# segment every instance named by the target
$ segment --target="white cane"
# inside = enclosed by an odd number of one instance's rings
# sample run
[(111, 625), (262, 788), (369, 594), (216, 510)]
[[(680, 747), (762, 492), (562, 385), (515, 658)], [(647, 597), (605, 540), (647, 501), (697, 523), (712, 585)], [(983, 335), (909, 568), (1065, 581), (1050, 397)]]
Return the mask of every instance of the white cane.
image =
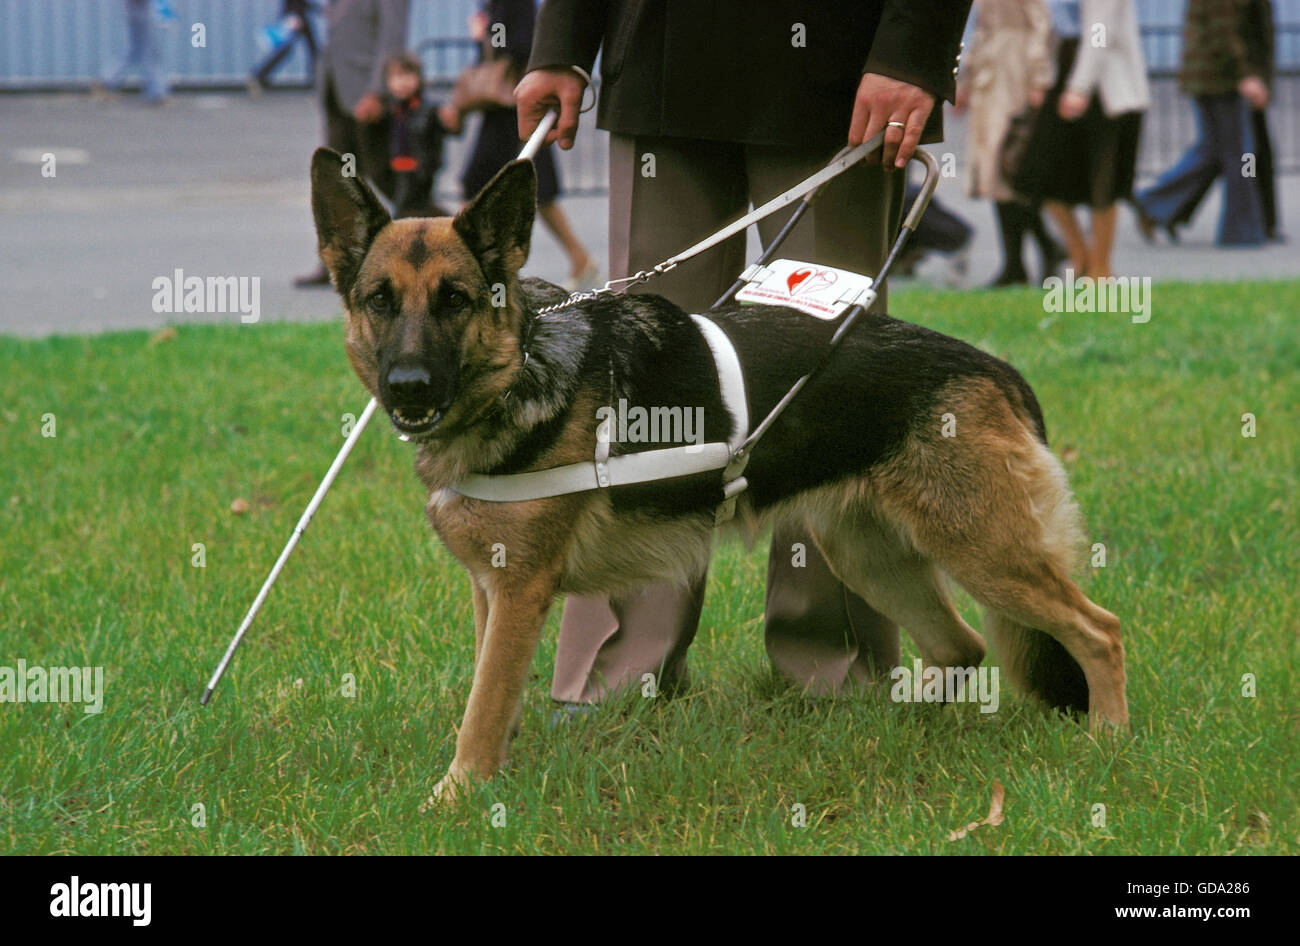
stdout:
[[(368, 403), (299, 520), (291, 536), (245, 616), (220, 662), (213, 673), (201, 698), (201, 705), (206, 705), (247, 631), (251, 625), (288, 559), (334, 481), (347, 458), (378, 407), (377, 399), (372, 398)], [(547, 112), (520, 153), (519, 160), (532, 159), (540, 149), (545, 138), (556, 122), (557, 114), (554, 110)]]

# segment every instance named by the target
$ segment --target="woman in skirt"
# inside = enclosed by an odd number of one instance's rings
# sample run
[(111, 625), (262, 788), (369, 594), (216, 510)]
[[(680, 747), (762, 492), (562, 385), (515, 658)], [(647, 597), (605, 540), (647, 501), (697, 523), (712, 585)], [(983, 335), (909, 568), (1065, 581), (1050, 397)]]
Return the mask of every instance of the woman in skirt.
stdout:
[(1022, 255), (1024, 238), (1030, 233), (1040, 248), (1044, 278), (1056, 270), (1065, 254), (1044, 226), (1039, 206), (1015, 192), (1006, 176), (1003, 148), (1013, 119), (1030, 107), (1039, 107), (1052, 80), (1051, 18), (1044, 0), (974, 0), (975, 30), (958, 81), (956, 104), (958, 111), (967, 111), (968, 194), (993, 200), (1003, 249), (1003, 268), (991, 284), (992, 288), (1029, 282)]
[[(1058, 37), (1057, 80), (1045, 100), (1026, 155), (1014, 182), (1021, 192), (1041, 199), (1050, 217), (1062, 230), (1075, 273), (1101, 279), (1109, 275), (1119, 199), (1131, 200), (1142, 114), (1151, 102), (1133, 0), (1051, 0), (1053, 23)], [(1091, 224), (1086, 236), (1073, 210), (1078, 204), (1090, 208)]]

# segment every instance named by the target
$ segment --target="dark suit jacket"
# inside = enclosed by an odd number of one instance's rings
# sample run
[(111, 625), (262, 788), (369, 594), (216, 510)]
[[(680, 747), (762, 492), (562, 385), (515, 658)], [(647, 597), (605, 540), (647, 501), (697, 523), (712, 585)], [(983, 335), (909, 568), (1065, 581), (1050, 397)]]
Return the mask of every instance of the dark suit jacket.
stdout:
[[(864, 71), (904, 80), (951, 102), (955, 94), (954, 72), (971, 0), (543, 0), (528, 69), (575, 65), (591, 72), (598, 50), (602, 51), (598, 126), (620, 134), (674, 136), (775, 145), (836, 147), (846, 141), (856, 89)], [(923, 141), (942, 138), (942, 109), (933, 109)]]

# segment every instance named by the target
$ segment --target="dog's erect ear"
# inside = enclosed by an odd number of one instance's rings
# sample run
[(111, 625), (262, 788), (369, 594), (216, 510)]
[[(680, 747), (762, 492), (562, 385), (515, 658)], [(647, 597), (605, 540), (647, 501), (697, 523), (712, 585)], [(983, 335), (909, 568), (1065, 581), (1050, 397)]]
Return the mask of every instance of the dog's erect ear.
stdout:
[(343, 295), (347, 294), (375, 237), (392, 219), (367, 185), (354, 175), (345, 174), (346, 167), (342, 155), (327, 148), (319, 148), (313, 155), (311, 168), (312, 204), (318, 238), (318, 251), (322, 261), (333, 277), (336, 288)]
[(478, 259), (490, 277), (497, 275), (512, 276), (520, 270), (528, 258), (532, 228), (536, 209), (536, 172), (530, 160), (516, 160), (505, 166), (453, 220), (454, 228)]

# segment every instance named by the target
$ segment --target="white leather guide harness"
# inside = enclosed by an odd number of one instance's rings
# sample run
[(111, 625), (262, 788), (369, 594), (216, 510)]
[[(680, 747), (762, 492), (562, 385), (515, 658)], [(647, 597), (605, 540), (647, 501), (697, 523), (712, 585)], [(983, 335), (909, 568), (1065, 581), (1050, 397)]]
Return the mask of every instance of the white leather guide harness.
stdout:
[[(742, 369), (732, 342), (714, 322), (702, 315), (691, 316), (713, 355), (722, 401), (731, 417), (733, 431), (727, 442), (681, 445), (610, 457), (612, 418), (606, 417), (597, 427), (594, 459), (533, 472), (497, 475), (472, 474), (451, 488), (457, 493), (475, 499), (500, 502), (525, 501), (590, 490), (635, 484), (718, 470), (725, 470), (749, 434), (748, 407)], [(723, 487), (728, 519), (734, 509), (734, 497), (745, 489), (745, 479), (737, 471), (729, 478), (724, 471)]]

